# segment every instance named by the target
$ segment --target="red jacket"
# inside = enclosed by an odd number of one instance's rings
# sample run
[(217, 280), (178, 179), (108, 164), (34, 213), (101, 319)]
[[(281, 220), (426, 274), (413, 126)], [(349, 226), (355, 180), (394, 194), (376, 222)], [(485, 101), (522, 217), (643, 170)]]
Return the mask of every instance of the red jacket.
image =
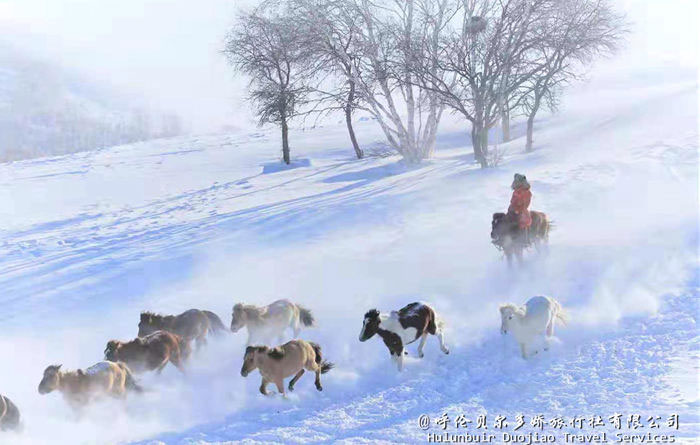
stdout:
[(528, 208), (531, 200), (532, 194), (529, 189), (521, 187), (513, 191), (513, 193), (508, 211), (518, 215), (519, 227), (522, 229), (529, 227), (532, 222)]

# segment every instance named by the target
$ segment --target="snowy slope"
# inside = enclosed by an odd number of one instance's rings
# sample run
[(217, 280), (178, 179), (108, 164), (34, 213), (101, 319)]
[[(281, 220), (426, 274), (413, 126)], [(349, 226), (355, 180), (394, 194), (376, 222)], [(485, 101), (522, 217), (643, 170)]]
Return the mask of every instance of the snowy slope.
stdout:
[[(181, 138), (0, 165), (0, 327), (0, 357), (12, 357), (0, 366), (0, 391), (15, 400), (24, 413), (25, 431), (10, 443), (119, 443), (211, 444), (247, 439), (252, 443), (423, 441), (427, 434), (416, 426), (419, 414), (487, 416), (543, 415), (680, 414), (682, 425), (678, 435), (689, 439), (700, 434), (698, 411), (698, 200), (697, 85), (694, 71), (644, 70), (601, 75), (570, 93), (561, 113), (538, 121), (535, 154), (523, 155), (522, 126), (513, 129), (518, 138), (499, 147), (508, 153), (499, 168), (482, 171), (473, 163), (463, 126), (451, 121), (442, 127), (438, 157), (417, 167), (405, 167), (396, 156), (353, 160), (343, 127), (331, 125), (292, 134), (292, 151), (311, 165), (263, 174), (262, 170), (278, 157), (278, 138), (274, 129), (253, 134)], [(35, 391), (45, 365), (61, 362), (67, 368), (87, 367), (100, 359), (107, 339), (135, 337), (139, 312), (144, 308), (172, 314), (195, 306), (214, 310), (228, 323), (234, 302), (266, 303), (288, 297), (313, 309), (320, 326), (301, 335), (319, 342), (337, 368), (325, 376), (323, 393), (317, 393), (306, 375), (288, 401), (259, 396), (257, 373), (244, 380), (239, 373), (245, 334), (226, 336), (202, 351), (186, 378), (169, 368), (162, 377), (142, 377), (150, 391), (115, 412), (109, 402), (76, 419), (58, 395), (41, 396)], [(451, 355), (443, 356), (430, 338), (423, 361), (409, 357), (405, 373), (397, 375), (380, 340), (357, 342), (363, 312), (373, 307), (388, 311), (415, 300), (429, 300), (447, 321)], [(534, 187), (533, 209), (548, 212), (556, 223), (548, 255), (531, 254), (522, 270), (509, 270), (489, 239), (491, 213), (505, 208), (514, 171), (526, 173)], [(520, 302), (537, 293), (557, 297), (573, 316), (569, 326), (558, 330), (559, 344), (546, 355), (523, 362), (512, 339), (500, 336), (497, 306), (504, 301)], [(365, 146), (381, 139), (372, 122), (360, 122), (356, 130)]]

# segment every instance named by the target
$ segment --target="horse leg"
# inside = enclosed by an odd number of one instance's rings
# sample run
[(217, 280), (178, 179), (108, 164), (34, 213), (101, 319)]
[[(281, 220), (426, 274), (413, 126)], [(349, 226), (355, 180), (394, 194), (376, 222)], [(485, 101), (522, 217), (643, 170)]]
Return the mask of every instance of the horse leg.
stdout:
[(293, 332), (293, 338), (298, 338), (300, 334), (301, 330), (301, 322), (299, 313), (298, 309), (297, 309), (294, 316), (292, 318), (289, 325), (292, 328)]
[(321, 373), (321, 366), (317, 366), (317, 368), (315, 372), (315, 384), (316, 388), (318, 391), (322, 391), (323, 389), (321, 383), (320, 377)]
[(423, 349), (426, 342), (428, 333), (426, 332), (425, 331), (421, 337), (421, 339), (418, 348), (418, 354), (419, 358), (423, 358), (424, 356)]
[(436, 334), (440, 343), (440, 345), (441, 351), (445, 354), (449, 354), (450, 351), (445, 342), (445, 335), (443, 331), (439, 330)]
[(523, 359), (527, 359), (526, 348), (526, 347), (525, 343), (520, 343), (521, 355)]
[(305, 369), (301, 369), (290, 381), (288, 385), (289, 392), (294, 390), (294, 386), (300, 377), (305, 373)]
[(283, 397), (286, 397), (286, 395), (282, 377), (278, 377), (274, 382), (277, 388), (279, 393), (282, 394)]
[(268, 395), (267, 389), (266, 388), (269, 381), (267, 381), (263, 376), (259, 389), (260, 393), (266, 396)]
[(184, 368), (182, 355), (183, 354), (179, 353), (175, 355), (171, 355), (169, 359), (172, 364), (182, 373), (185, 374), (185, 370)]
[(398, 356), (396, 355), (392, 352), (390, 352), (391, 356), (391, 359), (394, 364), (398, 367)]
[(205, 333), (205, 335), (201, 335), (196, 338), (196, 349), (198, 350), (205, 346), (207, 344), (206, 335)]
[(157, 374), (161, 374), (162, 371), (167, 364), (170, 360), (170, 359), (171, 358), (166, 356), (163, 360), (156, 368), (156, 370)]

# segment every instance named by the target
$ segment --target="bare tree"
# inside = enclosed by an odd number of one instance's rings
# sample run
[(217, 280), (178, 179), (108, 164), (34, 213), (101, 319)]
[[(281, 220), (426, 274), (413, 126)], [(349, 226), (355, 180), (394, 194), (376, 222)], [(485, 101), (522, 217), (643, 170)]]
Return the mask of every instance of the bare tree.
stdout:
[[(527, 63), (527, 53), (534, 46), (533, 33), (538, 20), (553, 0), (459, 0), (459, 11), (452, 24), (450, 33), (432, 50), (428, 53), (429, 57), (415, 66), (415, 72), (427, 89), (439, 95), (444, 104), (466, 118), (472, 125), (471, 137), (475, 158), (483, 167), (489, 167), (488, 131), (505, 115), (519, 103), (509, 100), (534, 70), (542, 69)], [(449, 76), (433, 74), (432, 65), (438, 65), (438, 72), (454, 75), (454, 80), (450, 83)]]
[(288, 126), (290, 121), (297, 113), (308, 92), (303, 82), (305, 77), (303, 63), (306, 57), (307, 48), (301, 44), (298, 28), (278, 10), (271, 4), (263, 4), (251, 12), (239, 12), (235, 26), (228, 36), (224, 52), (235, 69), (251, 77), (249, 99), (256, 105), (259, 124), (272, 123), (280, 125), (282, 133), (282, 145), (283, 159), (286, 164), (290, 164), (290, 152), (288, 138)]
[[(341, 0), (341, 17), (348, 25), (353, 22), (354, 42), (358, 51), (356, 66), (351, 78), (361, 100), (359, 107), (368, 112), (377, 120), (390, 146), (410, 162), (418, 162), (433, 155), (438, 126), (444, 107), (438, 96), (433, 92), (421, 87), (414, 77), (411, 67), (417, 59), (423, 58), (427, 42), (437, 42), (447, 16), (425, 14), (431, 9), (431, 4), (447, 4), (446, 0), (394, 0), (387, 2), (368, 0)], [(436, 65), (432, 68), (437, 71)]]
[[(543, 101), (552, 106), (556, 104), (558, 87), (575, 77), (573, 62), (584, 60), (606, 49), (612, 49), (620, 34), (619, 18), (612, 13), (605, 0), (454, 0), (460, 9), (450, 24), (450, 31), (437, 47), (428, 47), (427, 58), (417, 60), (413, 67), (413, 72), (425, 88), (439, 95), (443, 103), (472, 124), (471, 138), (476, 161), (483, 167), (489, 167), (488, 130), (500, 121), (505, 139), (509, 139), (509, 119), (514, 110), (525, 110), (528, 117), (529, 140), (531, 141), (532, 122)], [(445, 73), (454, 75), (454, 80), (450, 82)], [(436, 71), (432, 68), (436, 64), (440, 67)]]
[(359, 75), (360, 49), (357, 44), (358, 29), (355, 21), (345, 15), (348, 11), (341, 0), (290, 0), (291, 19), (303, 34), (304, 45), (308, 48), (308, 65), (314, 68), (306, 72), (316, 78), (308, 81), (313, 93), (313, 105), (306, 113), (326, 114), (333, 111), (343, 111), (349, 136), (358, 160), (364, 156), (356, 137), (352, 122), (352, 115), (359, 106), (362, 97), (358, 94), (356, 80)]
[(613, 52), (626, 30), (622, 16), (615, 14), (606, 0), (561, 0), (542, 24), (542, 32), (530, 54), (532, 61), (543, 68), (536, 71), (528, 80), (520, 102), (527, 117), (526, 144), (526, 151), (531, 151), (533, 147), (533, 132), (534, 120), (542, 105), (546, 104), (549, 109), (556, 109), (562, 88), (566, 84), (579, 77), (584, 68), (584, 64), (598, 54)]

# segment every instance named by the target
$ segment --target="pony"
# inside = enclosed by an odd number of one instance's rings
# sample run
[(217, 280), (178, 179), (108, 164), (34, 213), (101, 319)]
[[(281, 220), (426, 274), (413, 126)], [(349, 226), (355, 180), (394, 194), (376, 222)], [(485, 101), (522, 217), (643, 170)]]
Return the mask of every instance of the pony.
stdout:
[(9, 398), (3, 395), (0, 395), (0, 431), (20, 430), (21, 425), (20, 420), (20, 413), (18, 408)]
[(196, 309), (191, 309), (176, 316), (156, 314), (151, 312), (142, 312), (140, 315), (140, 321), (138, 325), (138, 337), (144, 337), (157, 331), (164, 330), (178, 335), (188, 341), (194, 339), (198, 348), (206, 344), (207, 335), (226, 331), (224, 324), (217, 315), (209, 311), (204, 311)]
[(143, 392), (142, 388), (137, 384), (127, 365), (121, 362), (101, 361), (85, 370), (79, 369), (75, 371), (62, 372), (60, 369), (62, 365), (51, 365), (46, 368), (42, 379), (38, 387), (38, 392), (44, 395), (56, 390), (60, 391), (69, 404), (75, 409), (79, 409), (92, 401), (105, 395), (117, 398), (125, 398), (128, 391)]
[(382, 314), (376, 309), (372, 309), (365, 314), (362, 329), (359, 336), (360, 342), (364, 342), (376, 334), (380, 336), (389, 350), (392, 359), (396, 364), (400, 372), (404, 369), (404, 346), (414, 342), (420, 338), (418, 349), (418, 358), (423, 358), (423, 348), (429, 334), (436, 335), (439, 339), (441, 351), (445, 354), (449, 354), (449, 350), (445, 343), (444, 328), (444, 322), (439, 318), (431, 307), (424, 303), (416, 302), (409, 304), (397, 311), (393, 311), (388, 315)]
[(259, 390), (263, 395), (269, 395), (266, 388), (269, 383), (275, 383), (279, 393), (286, 397), (284, 386), (284, 378), (294, 375), (288, 385), (289, 391), (293, 391), (295, 384), (304, 373), (308, 370), (315, 373), (315, 385), (318, 391), (322, 391), (320, 375), (329, 372), (335, 365), (323, 359), (320, 346), (315, 343), (302, 340), (291, 340), (283, 345), (273, 348), (266, 346), (248, 346), (245, 351), (241, 373), (244, 378), (251, 372), (258, 369), (262, 377), (262, 381)]
[(104, 353), (105, 360), (116, 362), (120, 361), (126, 363), (132, 371), (137, 372), (156, 370), (159, 375), (167, 364), (171, 363), (184, 374), (184, 361), (189, 357), (191, 350), (189, 343), (178, 335), (165, 331), (157, 331), (144, 337), (138, 337), (132, 341), (126, 342), (111, 340), (107, 343)]
[(517, 306), (511, 303), (504, 304), (499, 307), (502, 322), (501, 329), (502, 334), (512, 333), (520, 347), (522, 358), (527, 359), (529, 347), (538, 336), (544, 335), (545, 341), (544, 351), (549, 350), (549, 341), (554, 333), (554, 326), (556, 322), (565, 325), (568, 319), (567, 314), (559, 303), (554, 298), (542, 296), (536, 296), (529, 299), (524, 306)]
[(257, 343), (270, 345), (275, 338), (281, 344), (284, 340), (285, 330), (290, 327), (293, 331), (293, 339), (298, 337), (302, 327), (314, 327), (315, 321), (311, 311), (299, 305), (283, 299), (261, 307), (239, 303), (233, 306), (231, 326), (231, 331), (235, 333), (245, 326), (248, 332), (247, 346)]
[(503, 250), (506, 256), (509, 265), (511, 265), (513, 255), (517, 258), (518, 262), (522, 262), (523, 251), (533, 245), (538, 251), (542, 245), (547, 245), (549, 238), (549, 232), (551, 228), (551, 223), (544, 212), (530, 211), (532, 222), (529, 231), (529, 240), (527, 240), (523, 231), (519, 229), (517, 218), (510, 214), (500, 212), (492, 214), (491, 235), (492, 243), (499, 249)]

